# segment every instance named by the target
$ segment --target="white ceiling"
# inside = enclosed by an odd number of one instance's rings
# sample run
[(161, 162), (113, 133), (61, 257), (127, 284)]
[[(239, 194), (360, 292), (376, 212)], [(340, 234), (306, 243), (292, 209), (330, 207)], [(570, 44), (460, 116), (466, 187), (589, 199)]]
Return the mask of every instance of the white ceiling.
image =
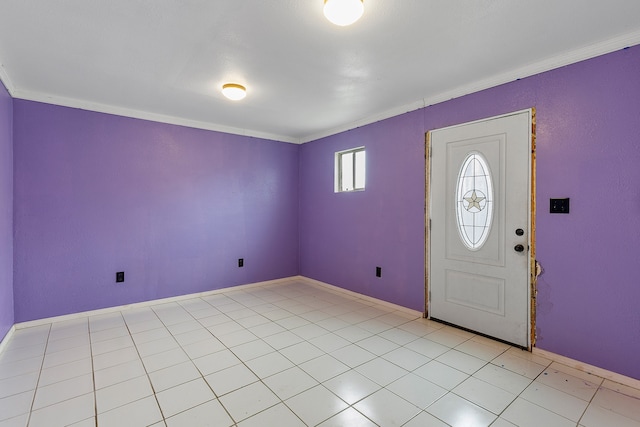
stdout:
[[(640, 44), (640, 0), (364, 0), (365, 12), (360, 21), (349, 27), (336, 27), (322, 16), (323, 0), (0, 0), (0, 77), (14, 97), (290, 142), (304, 142), (414, 109), (632, 45)], [(237, 82), (247, 86), (249, 96), (239, 103), (226, 100), (219, 91), (222, 83)]]

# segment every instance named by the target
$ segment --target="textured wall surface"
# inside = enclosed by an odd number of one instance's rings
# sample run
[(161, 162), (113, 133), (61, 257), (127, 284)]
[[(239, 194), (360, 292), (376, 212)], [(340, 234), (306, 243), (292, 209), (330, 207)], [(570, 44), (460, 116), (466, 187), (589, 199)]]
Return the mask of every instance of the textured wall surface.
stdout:
[[(424, 138), (422, 112), (416, 111), (300, 146), (300, 190), (300, 268), (303, 275), (361, 293), (419, 310), (424, 308), (423, 288), (424, 284)], [(366, 146), (366, 191), (347, 193), (334, 193), (334, 152), (360, 146)], [(382, 268), (381, 278), (375, 277), (376, 265)]]
[[(21, 100), (14, 100), (15, 202), (15, 314), (17, 322), (291, 276), (298, 274), (298, 146), (289, 144), (144, 121)], [(125, 283), (115, 284), (116, 271), (125, 271)], [(237, 258), (246, 260), (243, 268), (237, 268)]]
[[(640, 364), (637, 356), (640, 352), (640, 279), (637, 272), (640, 261), (640, 79), (640, 45), (632, 48), (544, 74), (538, 79), (541, 94), (538, 100), (538, 186), (537, 239), (538, 257), (544, 268), (544, 273), (540, 278), (538, 300), (538, 331), (539, 347), (640, 379)], [(567, 215), (549, 214), (549, 198), (571, 197), (571, 213)]]
[[(424, 177), (424, 133), (429, 130), (533, 107), (537, 108), (537, 257), (545, 270), (539, 281), (537, 329), (538, 347), (639, 379), (640, 365), (632, 355), (640, 354), (640, 281), (636, 271), (640, 262), (640, 80), (640, 46), (620, 51), (463, 97), (307, 144), (301, 147), (300, 271), (303, 275), (419, 310), (424, 308)], [(367, 188), (362, 193), (333, 194), (333, 157), (335, 151), (365, 145), (368, 157)], [(571, 197), (571, 213), (566, 215), (549, 214), (549, 198)], [(383, 266), (383, 278), (374, 278), (375, 265)]]
[(13, 270), (13, 141), (12, 134), (13, 112), (12, 99), (0, 81), (0, 341), (14, 324)]
[[(537, 329), (538, 347), (639, 379), (640, 367), (634, 356), (640, 352), (640, 281), (636, 272), (640, 239), (640, 47), (634, 47), (368, 125), (300, 146), (136, 120), (18, 100), (13, 101), (15, 322), (300, 274), (422, 311), (424, 304), (424, 131), (532, 107), (537, 108), (537, 257), (545, 270), (539, 280)], [(350, 194), (333, 194), (334, 151), (365, 145), (367, 149), (367, 190)], [(11, 103), (6, 92), (0, 92), (1, 233), (12, 218), (4, 211), (11, 202), (10, 180), (11, 156)], [(0, 332), (9, 328), (12, 321), (10, 267), (0, 271)], [(549, 215), (548, 199), (571, 197), (571, 214)], [(3, 264), (11, 255), (10, 233), (0, 241)], [(126, 271), (126, 283), (115, 285), (114, 272)], [(238, 257), (245, 257), (246, 266), (240, 270), (235, 265)], [(382, 266), (382, 278), (375, 278), (375, 266)]]

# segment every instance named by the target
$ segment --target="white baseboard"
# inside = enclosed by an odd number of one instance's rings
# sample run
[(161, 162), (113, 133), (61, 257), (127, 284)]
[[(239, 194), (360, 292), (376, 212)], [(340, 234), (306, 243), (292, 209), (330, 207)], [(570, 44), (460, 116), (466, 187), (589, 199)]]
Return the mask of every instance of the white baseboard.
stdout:
[(23, 322), (18, 323), (13, 326), (17, 330), (52, 323), (79, 319), (97, 315), (106, 314), (136, 308), (146, 307), (163, 303), (175, 302), (188, 299), (207, 296), (231, 291), (278, 284), (294, 281), (299, 281), (314, 286), (320, 287), (331, 292), (346, 295), (352, 298), (364, 300), (369, 302), (386, 306), (395, 310), (420, 317), (424, 314), (422, 312), (405, 307), (342, 288), (323, 282), (303, 276), (292, 276), (284, 278), (241, 285), (202, 292), (141, 302), (75, 313)]
[[(197, 293), (147, 301), (119, 306), (82, 312), (59, 316), (18, 323), (12, 326), (0, 343), (0, 355), (16, 330), (37, 326), (50, 323), (85, 318), (91, 316), (150, 306), (162, 303), (169, 303), (199, 297), (203, 297), (233, 291), (297, 281), (321, 288), (334, 293), (348, 296), (348, 297), (386, 306), (394, 310), (422, 318), (422, 312), (342, 288), (323, 282), (303, 276), (293, 276), (284, 278), (235, 286)], [(556, 362), (587, 373), (595, 375), (614, 382), (640, 390), (640, 380), (626, 376), (541, 349), (534, 347), (532, 353)]]
[(159, 304), (179, 301), (199, 297), (203, 297), (232, 291), (278, 284), (294, 281), (300, 281), (311, 285), (320, 287), (331, 292), (338, 293), (352, 297), (387, 306), (395, 310), (404, 312), (411, 315), (422, 316), (421, 312), (355, 292), (302, 276), (292, 276), (284, 278), (247, 284), (207, 291), (203, 292), (146, 301), (124, 305), (105, 308), (28, 321), (15, 324), (12, 329), (22, 329), (52, 323), (79, 319), (97, 315), (106, 314), (136, 308), (146, 307)]
[(376, 304), (383, 305), (398, 311), (404, 312), (408, 314), (415, 315), (419, 317), (423, 316), (422, 312), (392, 303), (362, 294), (323, 282), (303, 276), (297, 276), (297, 279), (311, 285), (318, 286), (335, 293), (344, 294), (348, 295), (353, 298), (365, 300)]
[(9, 330), (6, 334), (2, 340), (0, 340), (0, 354), (2, 354), (2, 352), (10, 340), (12, 336), (16, 329), (15, 323)]
[(627, 386), (640, 390), (640, 380), (620, 374), (595, 366), (541, 349), (534, 347), (532, 353), (583, 372), (590, 374)]
[[(532, 353), (553, 361), (587, 373), (592, 374), (611, 381), (640, 390), (640, 380), (591, 365), (534, 347)], [(348, 295), (355, 298), (362, 299), (379, 304), (385, 305), (391, 308), (411, 314), (422, 316), (421, 312), (414, 310), (348, 290), (313, 279), (298, 275), (297, 279), (309, 284), (318, 286), (333, 292)]]
[(118, 306), (81, 312), (29, 321), (18, 323), (14, 325), (15, 329), (22, 329), (50, 323), (79, 319), (97, 315), (105, 314), (137, 308), (146, 307), (163, 303), (175, 302), (188, 299), (213, 295), (221, 293), (275, 284), (284, 283), (296, 280), (300, 276), (292, 276), (290, 277), (235, 286), (208, 291), (146, 301)]

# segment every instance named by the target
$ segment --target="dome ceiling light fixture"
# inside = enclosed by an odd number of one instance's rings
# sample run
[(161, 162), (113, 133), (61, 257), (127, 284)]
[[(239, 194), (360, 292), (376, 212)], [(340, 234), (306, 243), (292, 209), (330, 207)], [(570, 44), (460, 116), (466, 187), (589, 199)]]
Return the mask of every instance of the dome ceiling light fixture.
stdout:
[(227, 83), (222, 86), (222, 92), (225, 97), (231, 100), (235, 101), (242, 100), (246, 95), (246, 88), (240, 84), (232, 83)]
[(327, 19), (334, 24), (340, 26), (347, 26), (356, 22), (362, 15), (364, 11), (363, 0), (324, 0), (324, 14)]

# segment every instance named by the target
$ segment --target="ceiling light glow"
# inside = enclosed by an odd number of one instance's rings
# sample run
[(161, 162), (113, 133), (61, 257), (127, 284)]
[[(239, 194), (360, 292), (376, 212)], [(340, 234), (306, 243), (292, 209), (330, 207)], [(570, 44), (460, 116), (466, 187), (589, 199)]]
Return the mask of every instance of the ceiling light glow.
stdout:
[(364, 11), (363, 0), (324, 0), (324, 15), (329, 21), (339, 26), (347, 26), (352, 24), (358, 20), (362, 15)]
[(224, 96), (231, 100), (237, 101), (245, 98), (246, 94), (246, 88), (240, 84), (232, 83), (227, 83), (222, 86), (222, 92)]

